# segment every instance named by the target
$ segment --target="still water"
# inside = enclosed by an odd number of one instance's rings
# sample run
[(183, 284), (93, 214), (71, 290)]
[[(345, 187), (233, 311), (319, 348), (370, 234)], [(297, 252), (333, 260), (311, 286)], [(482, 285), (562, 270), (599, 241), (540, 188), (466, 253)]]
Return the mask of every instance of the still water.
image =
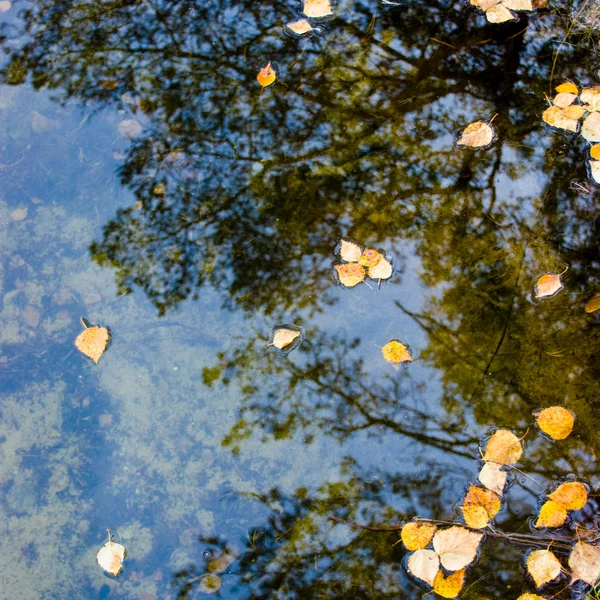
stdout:
[[(213, 597), (228, 599), (307, 598), (419, 599), (425, 591), (406, 576), (398, 534), (356, 530), (330, 521), (330, 515), (372, 525), (393, 524), (417, 516), (456, 521), (466, 485), (477, 476), (478, 441), (494, 427), (507, 427), (524, 439), (525, 451), (495, 526), (503, 530), (528, 532), (543, 490), (568, 474), (597, 487), (600, 418), (599, 315), (584, 313), (585, 302), (600, 290), (600, 193), (585, 171), (589, 145), (578, 135), (547, 129), (540, 119), (555, 86), (569, 79), (580, 86), (600, 85), (600, 32), (573, 20), (583, 3), (559, 1), (495, 25), (466, 0), (340, 1), (311, 37), (286, 36), (283, 25), (301, 15), (302, 3), (209, 0), (15, 1), (1, 20), (0, 133), (0, 598), (10, 600), (175, 600), (207, 598), (203, 576), (210, 561), (224, 552), (232, 558)], [(521, 570), (524, 549), (492, 538), (467, 576), (464, 599), (514, 598), (534, 589)], [(389, 281), (343, 289), (332, 274), (336, 246), (343, 235), (393, 256), (395, 272)], [(577, 415), (574, 433), (560, 444), (541, 437), (533, 424), (532, 410), (562, 404)], [(75, 350), (81, 318), (112, 328), (113, 342), (97, 366)], [(488, 150), (456, 149), (454, 139), (468, 123), (493, 116), (498, 138)], [(107, 576), (95, 561), (108, 529), (129, 552), (119, 577)], [(281, 323), (305, 327), (306, 340), (285, 357), (266, 348), (270, 330)], [(409, 346), (415, 361), (396, 370), (383, 360), (380, 347), (396, 337)], [(545, 301), (535, 300), (534, 283), (542, 274), (563, 272), (564, 291)], [(262, 90), (255, 76), (270, 61), (277, 74), (276, 82)]]

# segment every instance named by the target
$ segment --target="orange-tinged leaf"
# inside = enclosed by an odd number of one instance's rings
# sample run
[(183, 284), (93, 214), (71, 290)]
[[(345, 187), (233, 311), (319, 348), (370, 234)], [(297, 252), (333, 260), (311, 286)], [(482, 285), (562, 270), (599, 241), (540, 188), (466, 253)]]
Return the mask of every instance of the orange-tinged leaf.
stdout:
[(315, 18), (319, 18), (326, 17), (332, 14), (332, 9), (330, 0), (304, 0), (303, 13), (308, 17)]
[(554, 406), (542, 410), (533, 414), (536, 418), (537, 423), (541, 430), (555, 440), (561, 440), (566, 438), (571, 433), (574, 423), (574, 416), (570, 411), (563, 407), (558, 406)]
[(492, 462), (486, 462), (481, 469), (478, 478), (481, 483), (488, 489), (494, 492), (500, 496), (502, 496), (506, 485), (508, 474), (507, 472), (503, 470), (503, 465)]
[(573, 102), (577, 99), (577, 95), (570, 93), (562, 92), (557, 94), (553, 100), (554, 105), (564, 109), (568, 107), (573, 104)]
[(487, 442), (485, 452), (483, 456), (483, 460), (497, 463), (503, 465), (511, 465), (517, 463), (522, 454), (522, 445), (520, 440), (511, 432), (504, 429), (500, 429), (493, 434)]
[(408, 348), (398, 340), (393, 340), (382, 346), (382, 352), (384, 359), (388, 362), (395, 364), (406, 362), (412, 362), (413, 360)]
[(257, 76), (257, 80), (262, 87), (266, 87), (270, 85), (276, 81), (276, 72), (272, 67), (270, 61), (259, 73)]
[(356, 263), (348, 263), (346, 264), (339, 264), (335, 266), (339, 282), (346, 287), (353, 287), (364, 281), (366, 274), (364, 268), (360, 265)]
[(581, 130), (581, 134), (583, 138), (589, 142), (593, 143), (600, 142), (600, 112), (594, 111), (589, 114), (584, 120), (582, 124)]
[(446, 577), (442, 571), (439, 571), (436, 576), (433, 583), (433, 588), (435, 593), (445, 598), (451, 599), (457, 597), (462, 589), (465, 577), (465, 568), (452, 573)]
[(535, 526), (539, 528), (549, 528), (558, 527), (564, 524), (567, 518), (567, 510), (562, 506), (556, 502), (549, 500), (542, 505)]
[(435, 525), (416, 521), (405, 524), (402, 528), (401, 533), (401, 539), (407, 550), (411, 551), (423, 549), (430, 543), (437, 529)]
[(115, 576), (119, 574), (122, 568), (122, 564), (125, 556), (125, 548), (120, 544), (113, 542), (110, 539), (100, 550), (97, 554), (97, 562), (105, 571)]
[(565, 118), (570, 119), (578, 120), (584, 115), (586, 111), (585, 107), (577, 104), (573, 104), (562, 109), (562, 114)]
[(516, 18), (514, 14), (504, 6), (502, 4), (498, 4), (485, 12), (486, 17), (489, 22), (494, 24), (506, 22), (512, 20)]
[(99, 360), (106, 349), (111, 339), (111, 334), (108, 328), (97, 326), (91, 326), (85, 319), (81, 318), (81, 321), (85, 329), (77, 337), (75, 341), (75, 345), (78, 350), (88, 357), (92, 359), (94, 363), (98, 364)]
[(391, 263), (386, 259), (382, 257), (376, 264), (368, 269), (368, 276), (373, 279), (387, 279), (392, 276), (393, 269)]
[(465, 568), (475, 560), (480, 542), (484, 538), (483, 534), (477, 533), (460, 526), (454, 526), (447, 529), (437, 531), (434, 536), (433, 541), (433, 546), (439, 557), (441, 565), (449, 571), (456, 571)]
[(551, 106), (545, 110), (542, 116), (543, 121), (552, 127), (573, 132), (577, 132), (579, 127), (578, 119), (570, 118), (564, 111), (569, 109), (563, 109), (558, 106)]
[(546, 273), (539, 278), (535, 286), (535, 298), (545, 298), (553, 296), (563, 289), (563, 287), (560, 274), (556, 274)]
[(468, 125), (462, 132), (457, 142), (457, 146), (464, 146), (476, 148), (484, 147), (490, 145), (494, 139), (494, 131), (492, 127), (489, 123), (482, 121), (477, 121)]
[(486, 527), (499, 511), (501, 507), (501, 501), (499, 496), (493, 491), (470, 484), (468, 491), (460, 508), (463, 514), (466, 524), (473, 529), (480, 529)]
[(546, 600), (545, 598), (536, 594), (526, 593), (521, 595), (516, 599), (519, 600)]
[(581, 482), (565, 482), (557, 487), (548, 497), (550, 500), (555, 502), (567, 510), (578, 510), (584, 507), (588, 500), (588, 495), (586, 487)]
[(512, 10), (519, 11), (533, 11), (534, 7), (533, 8), (532, 0), (502, 0), (502, 5), (507, 8)]
[(596, 160), (600, 160), (600, 144), (595, 144), (597, 145), (593, 145), (590, 149), (590, 157)]
[(378, 252), (376, 250), (367, 248), (363, 252), (359, 260), (359, 262), (362, 266), (370, 268), (375, 266), (382, 258), (382, 255)]
[(286, 28), (293, 33), (298, 36), (304, 35), (313, 31), (313, 28), (309, 22), (305, 19), (301, 19), (286, 24)]
[(538, 588), (545, 584), (554, 580), (560, 575), (561, 569), (561, 564), (553, 553), (548, 550), (535, 550), (528, 555), (526, 562), (527, 570), (533, 579)]
[(357, 262), (360, 260), (362, 253), (362, 248), (357, 244), (351, 241), (344, 239), (342, 239), (340, 246), (340, 255), (341, 259), (347, 262)]
[(299, 337), (301, 333), (300, 331), (283, 328), (275, 330), (272, 341), (270, 345), (271, 345), (279, 349), (283, 349), (291, 344)]
[(415, 577), (428, 584), (433, 585), (434, 580), (439, 570), (439, 565), (440, 563), (438, 555), (433, 550), (425, 549), (418, 549), (409, 556), (407, 563), (408, 572)]
[(584, 88), (581, 93), (580, 97), (580, 101), (584, 104), (588, 104), (591, 111), (600, 111), (600, 86), (589, 88)]
[(574, 545), (568, 560), (568, 563), (571, 570), (572, 582), (581, 580), (592, 586), (600, 579), (600, 547), (580, 541)]
[(591, 313), (597, 311), (600, 307), (600, 294), (597, 294), (594, 296), (586, 303), (585, 308), (585, 312), (587, 313)]
[(559, 93), (569, 93), (576, 94), (576, 96), (579, 92), (578, 87), (574, 84), (570, 82), (566, 82), (562, 84), (561, 84), (555, 88), (555, 91)]

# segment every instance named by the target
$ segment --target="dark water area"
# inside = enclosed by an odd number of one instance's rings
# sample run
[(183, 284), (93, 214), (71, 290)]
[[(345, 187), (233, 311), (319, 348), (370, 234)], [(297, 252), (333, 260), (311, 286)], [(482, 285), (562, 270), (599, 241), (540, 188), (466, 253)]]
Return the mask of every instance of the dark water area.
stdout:
[[(0, 599), (58, 599), (189, 600), (210, 597), (205, 572), (220, 552), (232, 558), (213, 597), (232, 599), (303, 598), (418, 599), (427, 591), (408, 576), (398, 532), (367, 531), (332, 522), (330, 516), (374, 526), (394, 525), (418, 517), (461, 522), (458, 505), (479, 471), (480, 441), (498, 426), (523, 437), (524, 451), (493, 527), (529, 534), (543, 492), (568, 476), (597, 489), (600, 416), (600, 313), (585, 313), (584, 306), (600, 289), (600, 190), (586, 170), (590, 145), (577, 133), (553, 130), (541, 121), (556, 86), (569, 80), (581, 88), (600, 85), (600, 31), (582, 20), (589, 2), (556, 1), (496, 25), (467, 0), (342, 1), (302, 39), (285, 34), (285, 24), (302, 16), (301, 2), (115, 0), (93, 3), (77, 0), (16, 2), (0, 15), (0, 535)], [(525, 548), (490, 534), (475, 565), (469, 568), (461, 599), (511, 599), (536, 588), (522, 570)], [(344, 236), (393, 257), (394, 275), (387, 281), (345, 289), (334, 278), (335, 249)], [(532, 412), (559, 404), (576, 414), (575, 431), (564, 441), (550, 441), (537, 430)], [(113, 341), (97, 366), (73, 347), (82, 318), (111, 328)], [(497, 137), (486, 149), (456, 148), (455, 138), (471, 121), (492, 119)], [(128, 554), (119, 577), (108, 576), (95, 562), (108, 528)], [(286, 356), (268, 349), (269, 331), (283, 323), (305, 328), (305, 340)], [(381, 347), (395, 337), (409, 346), (415, 361), (395, 369), (382, 358)], [(552, 298), (536, 299), (534, 285), (543, 273), (562, 273), (563, 289)], [(594, 497), (570, 526), (598, 527)], [(264, 90), (255, 77), (270, 61), (278, 79)], [(546, 596), (570, 598), (567, 573)], [(589, 589), (577, 588), (578, 598), (596, 598)]]

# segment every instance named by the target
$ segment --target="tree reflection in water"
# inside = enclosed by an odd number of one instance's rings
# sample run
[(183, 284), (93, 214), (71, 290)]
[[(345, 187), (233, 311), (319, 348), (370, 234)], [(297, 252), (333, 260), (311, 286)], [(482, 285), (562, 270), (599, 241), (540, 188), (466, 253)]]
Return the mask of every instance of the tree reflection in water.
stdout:
[[(565, 78), (592, 85), (599, 51), (575, 36), (557, 49), (576, 3), (564, 2), (561, 9), (540, 11), (501, 26), (490, 25), (467, 3), (415, 0), (399, 7), (359, 1), (339, 8), (335, 20), (323, 24), (324, 33), (304, 42), (283, 37), (281, 24), (297, 15), (297, 3), (114, 1), (107, 3), (37, 0), (21, 12), (22, 19), (1, 28), (7, 57), (2, 79), (14, 85), (27, 80), (98, 109), (110, 105), (133, 110), (144, 129), (129, 149), (120, 171), (121, 182), (135, 194), (135, 204), (116, 212), (90, 250), (95, 261), (114, 269), (122, 294), (142, 287), (161, 315), (210, 285), (220, 291), (224, 306), (281, 319), (300, 312), (308, 320), (338, 301), (327, 272), (340, 235), (394, 249), (401, 277), (415, 254), (428, 296), (417, 312), (397, 298), (397, 315), (415, 322), (427, 338), (420, 360), (440, 373), (441, 391), (434, 413), (418, 406), (423, 383), (407, 369), (386, 378), (375, 377), (355, 352), (361, 341), (332, 336), (325, 328), (314, 324), (296, 359), (282, 362), (263, 352), (260, 336), (221, 358), (206, 380), (239, 385), (244, 394), (241, 414), (226, 443), (235, 447), (247, 435), (330, 437), (342, 442), (359, 432), (387, 432), (422, 446), (421, 476), (398, 473), (392, 464), (359, 476), (348, 463), (345, 484), (325, 486), (317, 495), (302, 488), (287, 496), (275, 490), (257, 500), (282, 507), (260, 534), (249, 533), (248, 547), (236, 564), (238, 593), (255, 598), (418, 597), (400, 570), (401, 552), (390, 535), (365, 532), (330, 533), (329, 514), (373, 522), (397, 521), (412, 514), (453, 518), (450, 482), (472, 478), (467, 461), (477, 456), (477, 438), (466, 429), (469, 424), (510, 426), (524, 431), (538, 405), (565, 404), (578, 414), (581, 435), (558, 448), (533, 437), (521, 467), (544, 483), (571, 473), (594, 480), (593, 456), (599, 451), (595, 411), (598, 395), (597, 320), (584, 314), (583, 302), (598, 290), (598, 193), (586, 179), (584, 144), (540, 126), (545, 92)], [(506, 597), (506, 585), (522, 581), (517, 552), (489, 552), (470, 577), (476, 582), (465, 597)], [(494, 116), (500, 139), (488, 152), (456, 151), (452, 139), (466, 123)], [(570, 267), (567, 290), (550, 303), (534, 304), (531, 295), (533, 276)], [(276, 65), (279, 82), (262, 92), (254, 77), (268, 60)], [(531, 508), (541, 489), (518, 479), (525, 508)], [(525, 512), (507, 510), (501, 522), (506, 529), (522, 527)], [(184, 583), (195, 575), (184, 571), (174, 576), (184, 598), (195, 591)], [(122, 101), (123, 93), (138, 99), (134, 110)]]

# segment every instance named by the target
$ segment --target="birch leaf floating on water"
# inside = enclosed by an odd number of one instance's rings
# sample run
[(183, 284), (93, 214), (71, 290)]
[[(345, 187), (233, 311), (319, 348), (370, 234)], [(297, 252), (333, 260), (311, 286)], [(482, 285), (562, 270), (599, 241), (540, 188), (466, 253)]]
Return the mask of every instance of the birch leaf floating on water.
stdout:
[(498, 495), (493, 491), (470, 484), (469, 489), (461, 506), (460, 507), (466, 524), (473, 529), (480, 529), (486, 527), (499, 511), (501, 507), (501, 501)]
[(276, 81), (276, 72), (272, 67), (270, 61), (259, 73), (257, 76), (257, 80), (262, 87), (266, 87), (270, 85)]
[(589, 174), (592, 179), (596, 184), (600, 185), (600, 160), (588, 160)]
[(557, 579), (561, 572), (561, 564), (553, 553), (548, 550), (535, 550), (529, 554), (526, 560), (526, 567), (528, 572), (534, 580), (535, 584), (538, 588), (545, 584)]
[(600, 307), (600, 294), (597, 294), (594, 296), (586, 303), (585, 308), (585, 312), (587, 313), (591, 313), (597, 311)]
[(568, 410), (559, 406), (549, 407), (534, 414), (537, 423), (541, 430), (555, 440), (561, 440), (566, 438), (571, 433), (574, 423), (574, 415)]
[(340, 284), (346, 287), (353, 287), (364, 281), (366, 274), (364, 269), (360, 264), (354, 263), (349, 263), (345, 264), (338, 264), (334, 265), (337, 276)]
[(368, 268), (368, 276), (373, 279), (383, 280), (387, 279), (391, 276), (393, 272), (393, 268), (391, 263), (385, 258), (381, 257), (379, 261), (373, 266)]
[(566, 92), (561, 92), (556, 95), (553, 100), (553, 104), (561, 108), (566, 108), (572, 104), (577, 98), (578, 95)]
[(567, 518), (569, 510), (580, 510), (587, 502), (588, 497), (587, 490), (583, 484), (578, 482), (567, 482), (562, 484), (548, 496), (549, 500), (544, 503), (541, 508), (535, 526), (549, 528), (558, 527), (564, 524)]
[(220, 589), (222, 585), (222, 581), (220, 577), (212, 573), (208, 573), (201, 577), (200, 583), (198, 587), (198, 591), (204, 594), (211, 594), (216, 592)]
[(507, 8), (516, 11), (533, 11), (534, 7), (533, 8), (532, 0), (501, 0), (501, 4)]
[(476, 148), (483, 148), (488, 146), (493, 142), (495, 135), (494, 130), (489, 123), (482, 121), (477, 121), (468, 125), (462, 132), (459, 138), (456, 142), (457, 146), (462, 146)]
[(382, 353), (385, 360), (390, 363), (394, 364), (398, 364), (406, 362), (412, 362), (413, 360), (408, 347), (397, 340), (393, 340), (382, 346)]
[(307, 17), (314, 18), (321, 18), (329, 16), (333, 14), (330, 0), (304, 0), (303, 12)]
[(457, 597), (462, 589), (464, 583), (465, 573), (465, 569), (461, 569), (450, 574), (446, 577), (442, 571), (438, 571), (433, 583), (433, 589), (436, 594), (445, 598), (451, 599)]
[(508, 476), (507, 472), (503, 470), (503, 465), (491, 462), (486, 462), (483, 466), (478, 476), (479, 481), (488, 489), (501, 496), (503, 495)]
[(516, 599), (519, 600), (546, 600), (545, 598), (536, 594), (526, 593), (521, 595)]
[(382, 259), (382, 255), (374, 249), (368, 248), (363, 251), (361, 256), (358, 261), (360, 265), (370, 268), (375, 266)]
[(447, 529), (437, 531), (433, 539), (433, 546), (439, 557), (442, 566), (449, 571), (456, 571), (465, 568), (475, 560), (480, 543), (484, 536), (483, 534), (474, 532), (460, 526), (454, 526)]
[(600, 86), (589, 88), (584, 88), (580, 95), (580, 101), (584, 104), (588, 105), (591, 111), (600, 111)]
[(105, 571), (115, 576), (119, 574), (122, 568), (122, 564), (125, 556), (125, 548), (120, 544), (113, 542), (110, 538), (110, 530), (109, 532), (109, 540), (100, 550), (97, 554), (97, 562)]
[(1, 0), (0, 3), (0, 13), (4, 13), (8, 11), (12, 7), (12, 3), (8, 0)]
[(499, 429), (487, 440), (486, 449), (482, 459), (502, 465), (511, 465), (517, 463), (522, 454), (522, 445), (520, 440), (511, 432), (504, 429)]
[(285, 353), (289, 352), (296, 348), (302, 341), (304, 336), (304, 330), (303, 328), (290, 325), (284, 325), (280, 326), (276, 326), (271, 332), (271, 342), (267, 345)]
[(133, 119), (126, 119), (117, 124), (117, 129), (122, 136), (128, 139), (132, 139), (136, 137), (141, 133), (142, 129), (141, 124), (137, 121)]
[(600, 112), (596, 111), (592, 112), (584, 119), (581, 130), (581, 135), (586, 141), (595, 143), (600, 141)]
[(577, 132), (579, 128), (579, 119), (585, 111), (582, 107), (578, 107), (584, 110), (578, 117), (570, 116), (573, 112), (565, 112), (574, 107), (570, 106), (564, 109), (558, 106), (551, 106), (545, 110), (542, 116), (542, 120), (548, 125), (555, 128), (573, 132)]
[(555, 295), (564, 288), (561, 281), (561, 274), (546, 273), (539, 278), (535, 285), (535, 298), (547, 298)]
[(435, 551), (428, 549), (418, 549), (409, 556), (407, 563), (408, 572), (418, 579), (432, 586), (439, 569), (439, 557)]
[(75, 345), (78, 350), (98, 364), (99, 360), (110, 343), (111, 335), (109, 328), (101, 327), (97, 325), (93, 326), (85, 319), (81, 316), (81, 322), (85, 330), (79, 334), (75, 341)]
[(299, 37), (303, 36), (314, 31), (314, 29), (310, 23), (305, 19), (302, 19), (285, 24), (286, 30)]
[(569, 567), (571, 568), (572, 584), (576, 581), (581, 580), (593, 587), (600, 578), (600, 547), (579, 541), (574, 546), (568, 560)]
[(485, 12), (486, 17), (488, 21), (493, 24), (497, 24), (502, 23), (513, 20), (517, 17), (511, 11), (501, 4), (497, 4)]
[(600, 144), (597, 144), (590, 147), (590, 156), (591, 158), (596, 160), (600, 160)]
[(562, 84), (561, 84), (554, 89), (558, 93), (569, 93), (577, 95), (579, 94), (579, 92), (578, 88), (574, 83), (570, 82), (566, 82)]
[(436, 525), (417, 521), (406, 523), (402, 528), (401, 533), (401, 539), (407, 550), (412, 551), (423, 549), (430, 543), (437, 529)]
[(357, 262), (360, 260), (362, 253), (362, 249), (360, 245), (356, 243), (346, 239), (342, 239), (339, 252), (342, 260), (348, 262)]

